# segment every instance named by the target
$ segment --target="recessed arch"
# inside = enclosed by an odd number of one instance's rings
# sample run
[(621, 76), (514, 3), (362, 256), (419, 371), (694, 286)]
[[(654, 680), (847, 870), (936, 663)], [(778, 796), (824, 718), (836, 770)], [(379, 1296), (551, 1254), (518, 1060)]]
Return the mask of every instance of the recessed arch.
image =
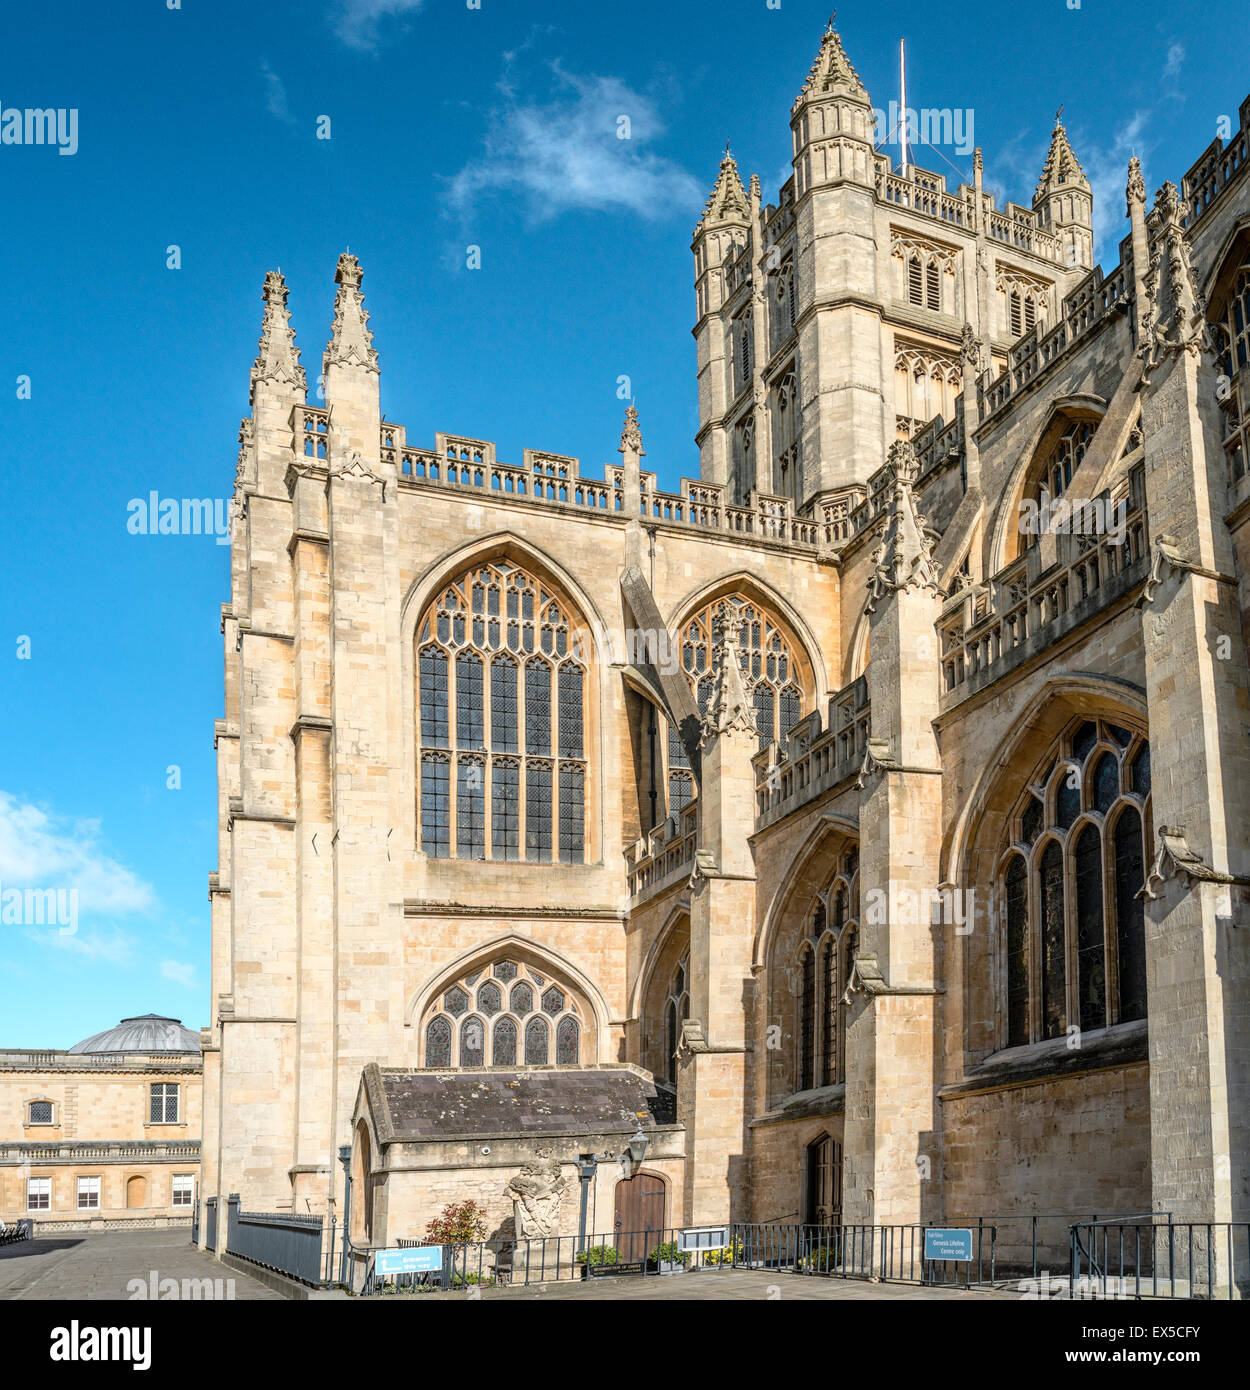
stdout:
[[(826, 856), (831, 842), (837, 837), (859, 843), (859, 827), (857, 818), (828, 811), (819, 818), (802, 843), (797, 847), (784, 871), (778, 877), (778, 882), (786, 886), (771, 901), (756, 931), (752, 945), (752, 970), (757, 971), (766, 968), (772, 939), (778, 924), (793, 902), (802, 882), (818, 869), (821, 857)], [(819, 879), (822, 875), (817, 871), (814, 876)], [(807, 896), (815, 891), (808, 889)]]
[(1078, 422), (1091, 422), (1096, 430), (1105, 415), (1107, 404), (1104, 398), (1090, 393), (1064, 395), (1055, 400), (1019, 455), (1019, 461), (1008, 480), (992, 527), (987, 575), (995, 575), (1017, 557), (1011, 551), (1013, 543), (1018, 541), (1020, 505), (1036, 469), (1047, 447), (1062, 435), (1065, 426)]
[(644, 956), (643, 961), (630, 990), (629, 1014), (632, 1019), (638, 1019), (643, 998), (650, 987), (657, 962), (665, 951), (675, 931), (683, 925), (689, 930), (690, 899), (682, 898), (673, 905)]

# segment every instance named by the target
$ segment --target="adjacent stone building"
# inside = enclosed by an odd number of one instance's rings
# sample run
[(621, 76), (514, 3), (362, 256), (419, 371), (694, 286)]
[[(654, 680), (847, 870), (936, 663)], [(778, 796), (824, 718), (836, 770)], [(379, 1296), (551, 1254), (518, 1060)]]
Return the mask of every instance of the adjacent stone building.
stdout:
[[(321, 407), (310, 403), (280, 274), (270, 273), (238, 464), (231, 601), (223, 608), (226, 714), (217, 724), (221, 867), (212, 877), (213, 1015), (205, 1050), (205, 1192), (239, 1192), (248, 1209), (324, 1210), (342, 1197), (339, 1146), (354, 1146), (355, 1233), (374, 1244), (417, 1235), (446, 1200), (479, 1198), (500, 1232), (515, 1208), (508, 1181), (527, 1154), (574, 1178), (577, 1155), (626, 1140), (619, 1096), (640, 1075), (672, 1111), (634, 1175), (661, 1195), (664, 1223), (965, 1221), (980, 1214), (1172, 1212), (1178, 1220), (1247, 1220), (1250, 841), (1247, 837), (1250, 326), (1250, 100), (1183, 178), (1150, 197), (1132, 160), (1118, 265), (1094, 266), (1091, 186), (1058, 118), (1031, 206), (994, 205), (976, 151), (971, 183), (890, 162), (875, 146), (871, 100), (831, 27), (792, 109), (793, 173), (770, 204), (727, 152), (694, 236), (699, 476), (661, 490), (630, 406), (615, 463), (591, 478), (576, 459), (533, 449), (505, 464), (491, 443), (385, 421), (358, 260), (341, 256)], [(494, 1099), (505, 1083), (573, 1118), (539, 1136)], [(467, 1099), (444, 1144), (428, 1105), (448, 1086)], [(390, 1086), (415, 1099), (397, 1122)]]
[(64, 1051), (0, 1049), (0, 1217), (7, 1222), (29, 1217), (39, 1234), (191, 1224), (200, 1168), (202, 1065), (199, 1034), (183, 1027), (179, 1021), (151, 1014), (126, 1019)]

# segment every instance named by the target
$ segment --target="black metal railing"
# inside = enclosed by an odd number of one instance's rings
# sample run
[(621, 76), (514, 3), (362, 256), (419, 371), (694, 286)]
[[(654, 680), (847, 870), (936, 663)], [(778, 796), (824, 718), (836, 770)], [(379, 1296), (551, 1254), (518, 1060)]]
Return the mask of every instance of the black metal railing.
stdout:
[(971, 1286), (995, 1282), (997, 1227), (981, 1220), (961, 1224), (972, 1232), (971, 1260), (926, 1259), (925, 1232), (936, 1227), (922, 1224), (869, 1225), (865, 1224), (822, 1225), (738, 1224), (733, 1229), (736, 1267), (797, 1274), (921, 1284)]
[(1149, 1297), (1212, 1300), (1250, 1297), (1250, 1223), (1178, 1222), (1151, 1214), (1141, 1217), (1074, 1223), (1070, 1229), (1070, 1296), (1100, 1299)]
[(218, 1199), (215, 1195), (206, 1199), (204, 1204), (205, 1242), (206, 1249), (215, 1252), (217, 1247)]
[[(740, 1248), (736, 1245), (681, 1249), (683, 1231), (679, 1228), (657, 1228), (638, 1231), (522, 1239), (502, 1239), (443, 1246), (440, 1269), (428, 1272), (380, 1276), (376, 1269), (376, 1251), (368, 1254), (361, 1294), (437, 1292), (509, 1285), (527, 1285), (620, 1276), (658, 1277), (684, 1273), (722, 1271), (732, 1268)], [(394, 1248), (405, 1249), (426, 1246), (426, 1241), (400, 1238)]]
[(323, 1263), (324, 1225), (322, 1216), (301, 1216), (291, 1213), (248, 1213), (240, 1210), (238, 1193), (227, 1197), (227, 1252), (315, 1286), (323, 1283)]

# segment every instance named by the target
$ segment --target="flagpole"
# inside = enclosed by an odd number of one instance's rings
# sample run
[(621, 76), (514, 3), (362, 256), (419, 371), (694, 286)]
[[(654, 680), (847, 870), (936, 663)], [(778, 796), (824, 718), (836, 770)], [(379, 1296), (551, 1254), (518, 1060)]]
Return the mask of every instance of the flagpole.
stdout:
[(901, 177), (906, 179), (908, 175), (910, 151), (908, 141), (906, 85), (905, 66), (905, 40), (900, 39), (900, 136), (901, 162)]

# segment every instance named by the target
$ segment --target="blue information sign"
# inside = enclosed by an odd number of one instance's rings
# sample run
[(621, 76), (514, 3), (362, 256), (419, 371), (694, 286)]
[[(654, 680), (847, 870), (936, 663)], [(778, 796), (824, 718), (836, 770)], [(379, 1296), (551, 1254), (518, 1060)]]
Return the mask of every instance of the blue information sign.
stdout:
[(945, 1260), (970, 1262), (973, 1257), (973, 1231), (969, 1229), (950, 1229), (932, 1228), (925, 1231), (924, 1259), (929, 1260)]
[(443, 1246), (423, 1246), (423, 1247), (377, 1250), (375, 1257), (375, 1273), (379, 1276), (388, 1276), (412, 1273), (437, 1272), (442, 1270)]

